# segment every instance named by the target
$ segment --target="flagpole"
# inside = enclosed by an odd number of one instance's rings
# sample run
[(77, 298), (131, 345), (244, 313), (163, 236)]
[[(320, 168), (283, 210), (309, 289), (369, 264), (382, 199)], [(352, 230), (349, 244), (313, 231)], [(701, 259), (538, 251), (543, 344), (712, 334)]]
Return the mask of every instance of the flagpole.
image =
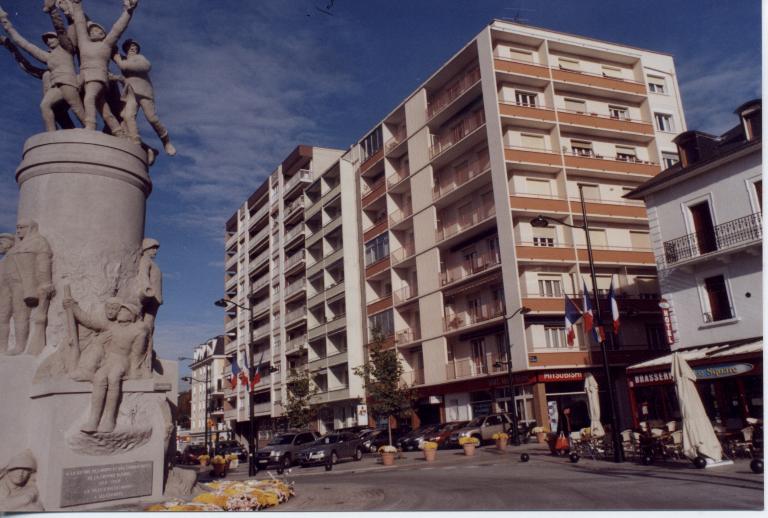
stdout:
[[(614, 462), (619, 463), (624, 461), (624, 457), (618, 422), (618, 413), (611, 371), (606, 348), (606, 342), (603, 340), (598, 343), (602, 352), (603, 365), (605, 373), (610, 407), (612, 416), (612, 435), (614, 458)], [(598, 296), (597, 279), (594, 262), (589, 230), (589, 226), (583, 193), (583, 184), (578, 184), (583, 222), (583, 229), (585, 232), (589, 266), (593, 287), (595, 319), (595, 325), (602, 329), (602, 316)], [(613, 334), (612, 329), (611, 332), (607, 333), (608, 341), (612, 350), (614, 349)], [(598, 331), (598, 336), (603, 337), (606, 333)], [(584, 296), (589, 297), (588, 293)]]

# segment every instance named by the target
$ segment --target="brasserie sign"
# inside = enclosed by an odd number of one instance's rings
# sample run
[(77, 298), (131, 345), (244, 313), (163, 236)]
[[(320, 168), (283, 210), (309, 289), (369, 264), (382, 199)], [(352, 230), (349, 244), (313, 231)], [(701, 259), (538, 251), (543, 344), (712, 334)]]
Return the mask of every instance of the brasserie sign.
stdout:
[[(747, 363), (734, 363), (730, 364), (721, 364), (705, 366), (693, 368), (697, 380), (707, 380), (734, 376), (752, 371), (754, 365)], [(644, 386), (664, 383), (668, 383), (673, 381), (671, 370), (667, 371), (660, 371), (648, 373), (636, 374), (632, 375), (631, 380), (631, 386)]]

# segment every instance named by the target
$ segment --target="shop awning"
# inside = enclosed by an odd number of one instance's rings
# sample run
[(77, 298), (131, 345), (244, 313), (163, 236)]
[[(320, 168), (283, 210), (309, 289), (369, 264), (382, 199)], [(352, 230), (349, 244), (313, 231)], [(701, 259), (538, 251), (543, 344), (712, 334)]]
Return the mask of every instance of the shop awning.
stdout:
[[(696, 362), (697, 360), (724, 359), (746, 354), (762, 353), (763, 345), (763, 339), (738, 345), (723, 344), (725, 345), (709, 346), (678, 350), (683, 359), (687, 362)], [(673, 353), (665, 356), (643, 362), (627, 367), (627, 371), (633, 371), (651, 369), (657, 369), (663, 367), (671, 367)]]

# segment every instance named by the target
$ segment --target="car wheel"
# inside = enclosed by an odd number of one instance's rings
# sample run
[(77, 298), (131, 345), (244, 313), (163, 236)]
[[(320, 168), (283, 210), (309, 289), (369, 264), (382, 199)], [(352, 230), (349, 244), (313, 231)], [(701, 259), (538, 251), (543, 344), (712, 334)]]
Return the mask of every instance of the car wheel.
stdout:
[(331, 464), (335, 464), (334, 465), (338, 463), (338, 456), (336, 452), (334, 450), (331, 454)]
[(286, 454), (282, 457), (281, 461), (280, 466), (282, 469), (286, 469), (290, 468), (292, 464), (292, 460), (290, 454)]
[(363, 454), (363, 452), (361, 448), (357, 448), (354, 456), (355, 461), (359, 461), (362, 460)]

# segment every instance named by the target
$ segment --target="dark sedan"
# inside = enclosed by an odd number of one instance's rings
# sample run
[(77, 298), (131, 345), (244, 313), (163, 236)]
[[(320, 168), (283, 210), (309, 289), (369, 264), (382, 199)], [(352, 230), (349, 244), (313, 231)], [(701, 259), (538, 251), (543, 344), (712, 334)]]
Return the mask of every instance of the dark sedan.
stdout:
[(439, 425), (438, 429), (427, 438), (427, 440), (438, 443), (438, 448), (446, 448), (448, 440), (452, 432), (466, 426), (469, 421), (454, 421)]
[(420, 449), (424, 441), (436, 433), (440, 425), (425, 425), (405, 435), (396, 442), (396, 446), (403, 451), (412, 451)]
[(353, 433), (345, 432), (339, 433), (332, 433), (322, 437), (305, 448), (298, 452), (298, 460), (302, 466), (306, 466), (319, 463), (326, 464), (336, 464), (341, 458), (351, 458), (357, 461), (361, 460), (363, 456), (363, 449), (361, 439)]

